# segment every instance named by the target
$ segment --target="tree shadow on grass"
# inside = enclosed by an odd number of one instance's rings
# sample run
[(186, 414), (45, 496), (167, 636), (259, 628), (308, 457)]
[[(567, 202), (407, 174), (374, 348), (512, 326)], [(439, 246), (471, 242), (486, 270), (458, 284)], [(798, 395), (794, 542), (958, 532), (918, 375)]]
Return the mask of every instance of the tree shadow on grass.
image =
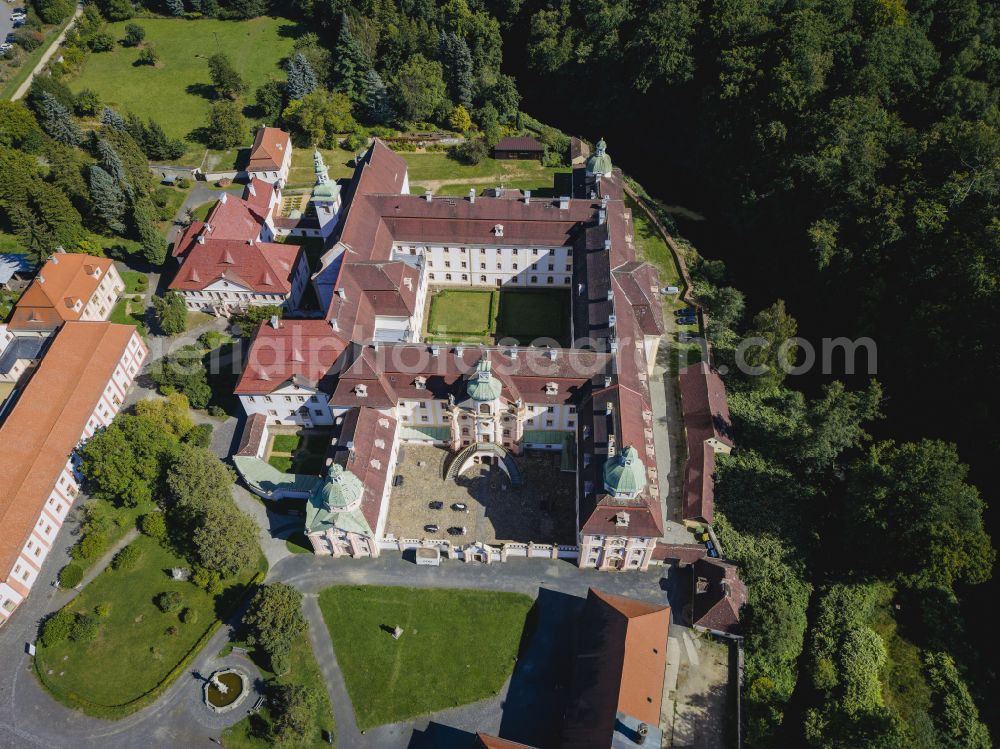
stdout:
[(215, 88), (212, 84), (204, 83), (191, 83), (185, 87), (186, 93), (210, 100), (214, 100), (217, 98)]

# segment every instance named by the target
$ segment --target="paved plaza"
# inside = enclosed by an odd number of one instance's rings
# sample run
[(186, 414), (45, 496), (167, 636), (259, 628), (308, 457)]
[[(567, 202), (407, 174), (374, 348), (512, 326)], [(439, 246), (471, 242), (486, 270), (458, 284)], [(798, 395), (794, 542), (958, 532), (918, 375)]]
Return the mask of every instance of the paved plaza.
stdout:
[[(453, 481), (442, 478), (448, 451), (440, 447), (409, 444), (401, 448), (397, 475), (403, 476), (403, 484), (393, 488), (386, 531), (400, 538), (449, 538), (458, 545), (478, 541), (492, 544), (504, 541), (575, 544), (575, 505), (574, 474), (560, 471), (560, 452), (531, 450), (515, 458), (524, 480), (522, 487), (513, 488), (504, 473), (495, 466), (474, 466)], [(466, 533), (460, 536), (447, 536), (446, 529), (451, 526), (466, 527)], [(454, 502), (468, 505), (468, 512), (456, 512), (449, 508)], [(438, 524), (439, 532), (434, 535), (423, 530), (426, 524)], [(436, 500), (444, 503), (443, 509), (431, 510), (428, 503)]]

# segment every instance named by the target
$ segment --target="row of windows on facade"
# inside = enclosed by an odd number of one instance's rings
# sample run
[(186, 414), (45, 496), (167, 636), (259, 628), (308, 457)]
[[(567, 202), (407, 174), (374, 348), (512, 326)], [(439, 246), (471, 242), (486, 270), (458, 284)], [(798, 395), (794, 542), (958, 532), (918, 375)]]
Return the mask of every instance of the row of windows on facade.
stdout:
[[(540, 250), (539, 248), (531, 248), (531, 254), (537, 257), (540, 253), (549, 254), (554, 254), (560, 249), (565, 251), (569, 248), (561, 248)], [(483, 252), (501, 252), (508, 251), (508, 248), (487, 248), (483, 247), (481, 248), (473, 248)], [(462, 253), (466, 253), (469, 249), (465, 247), (454, 248), (450, 247), (443, 247), (444, 253), (448, 253), (456, 249)], [(416, 255), (418, 249), (412, 246), (408, 248), (409, 255)], [(519, 255), (519, 248), (509, 248), (509, 251), (514, 255)]]
[[(209, 299), (226, 300), (244, 300), (248, 299), (260, 301), (279, 301), (285, 298), (281, 295), (253, 293), (245, 292), (224, 292), (202, 291), (192, 293), (199, 294)], [(189, 307), (194, 302), (188, 302)]]
[[(572, 273), (572, 264), (565, 264), (565, 273)], [(465, 261), (460, 261), (460, 269), (467, 269), (469, 264)], [(445, 269), (450, 269), (452, 265), (451, 261), (446, 260), (443, 264)], [(555, 264), (550, 262), (546, 268), (550, 272), (555, 270)], [(530, 265), (531, 270), (535, 271), (539, 270), (537, 261)], [(485, 261), (479, 264), (480, 270), (487, 270), (487, 264)], [(504, 270), (503, 263), (497, 261), (496, 266), (497, 270)], [(519, 264), (515, 262), (511, 264), (514, 271), (519, 270)], [(434, 268), (434, 261), (428, 261), (428, 268)]]
[[(553, 284), (557, 282), (553, 276), (548, 276), (546, 280), (546, 284)], [(453, 274), (449, 273), (444, 273), (444, 280), (449, 281), (453, 280)], [(535, 284), (539, 283), (538, 276), (531, 276), (530, 283)], [(480, 283), (488, 283), (487, 275), (480, 275)], [(428, 277), (430, 281), (436, 280), (436, 273), (429, 273)], [(461, 274), (461, 281), (469, 281), (468, 274)], [(518, 284), (518, 278), (515, 277), (511, 278), (511, 283)], [(569, 283), (569, 277), (561, 278), (561, 282), (565, 283)], [(501, 279), (496, 280), (497, 285), (501, 284)]]
[[(276, 396), (279, 397), (283, 397), (285, 402), (297, 402), (301, 403), (305, 402), (305, 396)], [(269, 403), (273, 402), (273, 397), (268, 395), (266, 396), (262, 396), (263, 401)], [(318, 396), (314, 395), (309, 398), (310, 402), (318, 403), (320, 401)], [(256, 397), (254, 396), (246, 396), (247, 402), (256, 402)]]

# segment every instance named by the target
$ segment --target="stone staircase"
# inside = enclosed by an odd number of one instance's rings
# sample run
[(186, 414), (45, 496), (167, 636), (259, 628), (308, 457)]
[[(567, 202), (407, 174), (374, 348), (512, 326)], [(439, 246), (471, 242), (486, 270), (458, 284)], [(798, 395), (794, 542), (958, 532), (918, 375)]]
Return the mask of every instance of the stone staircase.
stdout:
[(447, 465), (444, 478), (449, 481), (457, 478), (461, 467), (470, 457), (477, 454), (495, 457), (503, 462), (511, 481), (512, 487), (520, 487), (523, 483), (523, 479), (519, 469), (513, 457), (507, 449), (500, 445), (493, 443), (484, 442), (471, 444), (452, 457)]

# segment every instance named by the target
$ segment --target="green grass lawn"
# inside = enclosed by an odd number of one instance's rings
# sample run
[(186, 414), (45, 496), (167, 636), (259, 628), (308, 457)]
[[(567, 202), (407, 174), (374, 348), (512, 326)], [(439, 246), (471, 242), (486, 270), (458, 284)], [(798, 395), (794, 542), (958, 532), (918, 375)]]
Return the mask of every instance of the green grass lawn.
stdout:
[(145, 289), (148, 289), (148, 278), (145, 274), (135, 271), (128, 270), (118, 271), (125, 285), (125, 294), (130, 295), (139, 294), (143, 293)]
[(514, 338), (522, 345), (528, 345), (534, 340), (540, 338), (552, 338), (564, 345), (569, 345), (570, 329), (570, 302), (569, 291), (564, 289), (550, 289), (528, 290), (501, 290), (496, 335), (497, 339)]
[(302, 440), (302, 436), (297, 434), (280, 434), (275, 436), (272, 445), (272, 451), (291, 453), (297, 449)]
[(494, 299), (496, 292), (489, 290), (445, 289), (434, 294), (431, 300), (427, 326), (429, 335), (436, 338), (446, 338), (454, 336), (486, 336), (491, 333), (494, 325)]
[(654, 224), (649, 218), (643, 209), (630, 197), (626, 196), (626, 205), (632, 212), (634, 231), (634, 239), (640, 257), (657, 266), (661, 286), (680, 285), (681, 280), (680, 272), (669, 248)]
[(196, 207), (192, 212), (193, 219), (199, 221), (205, 221), (212, 209), (218, 201), (214, 199), (212, 199)]
[(269, 458), (268, 462), (271, 466), (284, 473), (292, 473), (292, 458), (288, 456), (280, 456), (274, 455)]
[(286, 540), (286, 547), (288, 551), (294, 554), (313, 553), (313, 546), (302, 532), (297, 532)]
[[(83, 72), (68, 83), (74, 93), (86, 88), (95, 90), (103, 102), (119, 109), (155, 119), (171, 137), (184, 137), (205, 124), (210, 101), (211, 85), (206, 59), (216, 51), (226, 52), (253, 92), (271, 74), (281, 77), (278, 62), (291, 53), (294, 40), (302, 32), (294, 22), (281, 18), (260, 17), (244, 21), (201, 19), (142, 18), (132, 20), (146, 29), (146, 43), (155, 47), (162, 61), (157, 67), (135, 65), (140, 50), (118, 46), (113, 51), (88, 55)], [(124, 37), (124, 23), (109, 23), (106, 30), (116, 38)]]
[[(313, 161), (313, 148), (301, 148), (295, 147), (293, 152), (288, 181), (286, 188), (311, 187), (315, 184), (315, 175)], [(355, 157), (354, 152), (337, 148), (335, 149), (320, 149), (331, 180), (337, 180), (351, 177), (355, 169), (347, 164)]]
[(148, 332), (145, 322), (145, 310), (142, 303), (137, 304), (131, 301), (129, 296), (125, 296), (117, 302), (109, 317), (109, 321), (114, 323), (131, 325), (135, 325), (142, 336), (145, 337)]
[[(39, 643), (36, 658), (36, 670), (45, 686), (57, 699), (79, 707), (86, 713), (106, 717), (111, 713), (120, 718), (145, 705), (128, 706), (165, 680), (213, 623), (219, 613), (227, 610), (257, 570), (248, 571), (220, 597), (214, 598), (190, 582), (170, 580), (170, 569), (174, 567), (190, 568), (190, 563), (146, 536), (140, 536), (134, 543), (142, 553), (135, 569), (124, 571), (105, 570), (66, 606), (73, 613), (93, 613), (96, 605), (110, 603), (110, 615), (99, 619), (100, 629), (96, 639), (84, 646), (68, 641), (46, 648)], [(165, 591), (179, 591), (183, 598), (183, 606), (197, 612), (197, 622), (183, 624), (176, 613), (164, 614), (153, 603), (154, 596)], [(169, 628), (177, 628), (175, 633), (168, 633)]]
[[(480, 700), (496, 694), (512, 671), (532, 599), (522, 594), (466, 590), (421, 589), (371, 586), (354, 587), (336, 586), (321, 591), (319, 601), (352, 702), (360, 730)], [(396, 641), (384, 628), (402, 627), (405, 633)]]
[[(279, 678), (258, 663), (265, 681), (265, 688), (283, 684), (302, 684), (313, 690), (317, 700), (316, 715), (313, 728), (314, 740), (289, 749), (327, 749), (330, 745), (322, 740), (322, 731), (334, 732), (334, 718), (322, 675), (306, 634), (293, 642), (289, 658), (290, 670)], [(245, 718), (226, 730), (222, 736), (222, 744), (229, 749), (266, 749), (275, 745), (268, 738), (271, 719), (266, 706), (256, 715)]]

